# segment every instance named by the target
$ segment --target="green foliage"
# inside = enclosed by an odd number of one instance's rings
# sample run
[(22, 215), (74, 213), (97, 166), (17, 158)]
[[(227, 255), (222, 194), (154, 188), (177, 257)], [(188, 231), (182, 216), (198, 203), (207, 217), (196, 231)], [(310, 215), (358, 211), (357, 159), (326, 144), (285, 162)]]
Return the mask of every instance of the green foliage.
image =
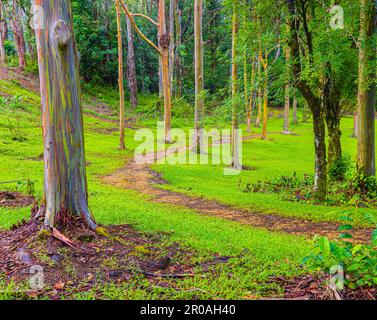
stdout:
[[(349, 241), (353, 237), (350, 233), (353, 228), (351, 224), (353, 220), (349, 210), (342, 213), (341, 220), (345, 223), (338, 228), (339, 233), (340, 232), (338, 241), (331, 241), (326, 237), (319, 237), (315, 238), (315, 248), (313, 253), (304, 259), (304, 262), (311, 270), (316, 271), (320, 270), (330, 274), (331, 270), (334, 266), (341, 266), (344, 273), (344, 284), (348, 287), (352, 289), (359, 287), (366, 287), (377, 286), (377, 229), (373, 232), (370, 244), (354, 244)], [(365, 217), (377, 227), (375, 219), (370, 214)]]
[(346, 174), (350, 169), (352, 164), (350, 155), (349, 154), (343, 154), (341, 158), (337, 159), (336, 159), (329, 165), (328, 169), (328, 173), (330, 181), (343, 181), (345, 178)]

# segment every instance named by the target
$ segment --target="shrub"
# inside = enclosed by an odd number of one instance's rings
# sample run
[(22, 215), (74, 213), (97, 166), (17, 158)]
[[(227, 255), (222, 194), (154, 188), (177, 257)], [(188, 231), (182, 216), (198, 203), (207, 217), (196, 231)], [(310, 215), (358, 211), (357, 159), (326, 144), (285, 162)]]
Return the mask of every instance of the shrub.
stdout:
[(346, 173), (350, 170), (351, 166), (351, 159), (350, 155), (346, 154), (340, 158), (336, 159), (329, 165), (328, 172), (329, 177), (331, 181), (342, 181), (346, 178)]
[[(319, 237), (315, 238), (315, 248), (313, 253), (304, 259), (304, 263), (308, 266), (310, 270), (317, 271), (323, 271), (327, 274), (331, 274), (334, 266), (340, 266), (344, 273), (344, 285), (351, 289), (355, 289), (359, 287), (372, 287), (377, 285), (377, 229), (373, 232), (370, 244), (352, 244), (349, 240), (353, 238), (350, 233), (353, 228), (351, 224), (353, 221), (349, 211), (344, 211), (341, 217), (344, 224), (338, 228), (339, 233), (339, 240), (335, 241), (331, 241), (326, 237)], [(372, 214), (366, 214), (365, 217), (368, 221), (373, 223), (377, 228), (377, 224)]]

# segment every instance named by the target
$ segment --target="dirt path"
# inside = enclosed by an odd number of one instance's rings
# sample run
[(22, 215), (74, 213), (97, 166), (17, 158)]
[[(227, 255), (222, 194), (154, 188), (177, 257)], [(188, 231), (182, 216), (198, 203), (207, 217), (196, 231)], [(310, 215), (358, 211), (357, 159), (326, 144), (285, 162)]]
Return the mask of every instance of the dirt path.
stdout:
[[(338, 235), (337, 229), (339, 225), (335, 223), (327, 222), (314, 222), (276, 215), (269, 215), (236, 208), (219, 202), (198, 197), (190, 196), (167, 190), (160, 189), (155, 185), (166, 183), (159, 174), (151, 170), (148, 164), (139, 164), (132, 160), (124, 167), (110, 175), (103, 178), (104, 182), (119, 188), (136, 190), (141, 193), (151, 196), (151, 201), (155, 202), (188, 208), (202, 214), (227, 219), (258, 228), (309, 237), (316, 235), (320, 235), (327, 236), (332, 239), (336, 239)], [(366, 229), (357, 229), (352, 232), (355, 242), (368, 242), (370, 238), (372, 230)], [(164, 156), (162, 151), (155, 154), (146, 155), (148, 159), (159, 159)], [(243, 138), (246, 140), (254, 139), (260, 136), (256, 135)], [(178, 152), (183, 152), (187, 150), (186, 146), (178, 149)], [(229, 143), (229, 141), (224, 141), (224, 143)]]

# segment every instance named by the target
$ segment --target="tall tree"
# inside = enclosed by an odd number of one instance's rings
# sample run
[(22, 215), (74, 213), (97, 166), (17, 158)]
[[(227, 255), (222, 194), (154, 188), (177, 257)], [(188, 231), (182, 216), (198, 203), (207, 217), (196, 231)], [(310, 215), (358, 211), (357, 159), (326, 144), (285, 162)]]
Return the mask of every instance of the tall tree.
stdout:
[(18, 55), (19, 67), (22, 69), (24, 69), (26, 65), (26, 51), (24, 34), (20, 20), (21, 14), (19, 5), (18, 0), (13, 0), (13, 7), (12, 11), (13, 15), (12, 26), (17, 54)]
[(302, 76), (301, 55), (299, 47), (300, 19), (302, 22), (304, 30), (305, 41), (308, 47), (308, 61), (312, 66), (314, 63), (313, 41), (312, 34), (308, 27), (308, 14), (307, 10), (308, 5), (307, 1), (301, 2), (302, 6), (299, 13), (296, 6), (296, 0), (287, 0), (287, 4), (288, 8), (290, 25), (290, 43), (292, 59), (292, 66), (294, 78), (294, 83), (305, 99), (311, 110), (313, 117), (314, 145), (315, 145), (315, 177), (314, 196), (316, 200), (321, 201), (325, 200), (327, 193), (327, 167), (326, 152), (325, 129), (322, 100), (311, 87), (304, 77)]
[(358, 103), (358, 131), (357, 136), (358, 140), (357, 167), (362, 173), (368, 176), (375, 175), (375, 117), (376, 95), (376, 48), (374, 36), (375, 36), (376, 14), (376, 4), (374, 0), (361, 0), (360, 21), (359, 76)]
[(119, 106), (119, 130), (120, 134), (119, 149), (121, 150), (125, 150), (125, 116), (124, 91), (123, 72), (124, 74), (123, 65), (123, 49), (122, 30), (122, 26), (120, 6), (119, 0), (116, 0), (117, 27), (118, 47), (118, 75), (119, 97), (120, 101)]
[[(158, 5), (158, 23), (151, 18), (143, 14), (131, 14), (123, 0), (119, 0), (125, 13), (129, 19), (133, 27), (139, 36), (151, 47), (156, 51), (160, 59), (162, 75), (162, 81), (164, 101), (164, 139), (166, 143), (172, 143), (171, 130), (171, 109), (172, 105), (171, 100), (171, 90), (169, 76), (169, 56), (170, 36), (166, 28), (165, 5), (165, 0), (159, 0)], [(159, 43), (157, 47), (139, 28), (138, 28), (133, 17), (139, 15), (158, 27)]]
[(285, 99), (284, 116), (284, 120), (283, 133), (288, 134), (290, 133), (290, 104), (291, 98), (290, 93), (291, 95), (290, 76), (291, 76), (290, 63), (291, 58), (290, 51), (290, 47), (286, 45), (285, 49), (286, 69), (287, 69), (286, 73), (286, 77), (285, 82), (286, 80), (285, 89)]
[(232, 88), (232, 137), (231, 141), (232, 159), (232, 168), (239, 170), (242, 169), (240, 162), (239, 156), (239, 142), (238, 131), (239, 127), (238, 118), (238, 102), (237, 96), (238, 92), (237, 83), (237, 78), (238, 66), (237, 62), (238, 56), (237, 52), (239, 25), (237, 7), (234, 3), (233, 5), (232, 24)]
[(73, 29), (71, 6), (71, 0), (55, 0), (54, 2), (45, 0), (34, 0), (33, 5), (43, 7), (44, 19), (41, 24), (36, 25), (36, 35), (42, 103), (44, 148), (44, 204), (41, 208), (40, 214), (45, 214), (45, 226), (51, 228), (62, 219), (75, 216), (83, 219), (91, 229), (97, 229), (96, 224), (88, 208), (88, 194), (86, 177), (82, 109), (80, 99), (80, 80), (78, 64), (79, 59)]
[(4, 5), (3, 1), (0, 1), (0, 64), (5, 64), (6, 60), (5, 47), (5, 42), (7, 34), (7, 24), (5, 18), (4, 9)]
[(194, 23), (195, 45), (194, 60), (195, 58), (195, 138), (194, 147), (199, 154), (202, 150), (203, 135), (204, 123), (204, 99), (203, 95), (204, 85), (204, 66), (203, 43), (202, 25), (203, 7), (203, 0), (194, 0)]
[(130, 93), (130, 101), (132, 108), (134, 108), (138, 105), (137, 90), (137, 82), (136, 69), (135, 56), (134, 41), (134, 37), (132, 28), (131, 23), (128, 17), (126, 17), (127, 31), (128, 50), (127, 53), (127, 75), (128, 85)]

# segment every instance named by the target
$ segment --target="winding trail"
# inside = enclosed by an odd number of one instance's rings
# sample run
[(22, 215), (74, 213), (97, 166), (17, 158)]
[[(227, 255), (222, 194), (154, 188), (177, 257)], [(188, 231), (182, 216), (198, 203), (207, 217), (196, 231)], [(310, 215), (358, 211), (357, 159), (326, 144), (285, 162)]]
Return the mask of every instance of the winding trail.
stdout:
[[(190, 209), (200, 214), (202, 214), (235, 221), (242, 224), (271, 231), (303, 236), (310, 237), (317, 235), (327, 236), (331, 239), (337, 239), (339, 234), (337, 230), (339, 224), (330, 222), (316, 222), (275, 215), (266, 214), (235, 208), (235, 207), (212, 200), (205, 199), (201, 197), (190, 196), (172, 191), (158, 188), (157, 185), (166, 183), (159, 174), (151, 170), (149, 164), (140, 164), (131, 159), (126, 166), (109, 175), (102, 178), (104, 183), (120, 188), (135, 190), (143, 194), (151, 196), (150, 201), (157, 203), (161, 203)], [(354, 229), (352, 232), (353, 238), (352, 242), (361, 243), (367, 243), (370, 239), (373, 230), (369, 229)], [(148, 162), (154, 160), (161, 159), (164, 155), (164, 151), (160, 151), (146, 155)], [(255, 136), (244, 137), (244, 141), (250, 140), (260, 137), (260, 135), (253, 135)], [(180, 147), (176, 152), (186, 152), (188, 147)], [(175, 152), (167, 152), (167, 156), (171, 155)], [(229, 140), (225, 140), (221, 143), (229, 143)]]

